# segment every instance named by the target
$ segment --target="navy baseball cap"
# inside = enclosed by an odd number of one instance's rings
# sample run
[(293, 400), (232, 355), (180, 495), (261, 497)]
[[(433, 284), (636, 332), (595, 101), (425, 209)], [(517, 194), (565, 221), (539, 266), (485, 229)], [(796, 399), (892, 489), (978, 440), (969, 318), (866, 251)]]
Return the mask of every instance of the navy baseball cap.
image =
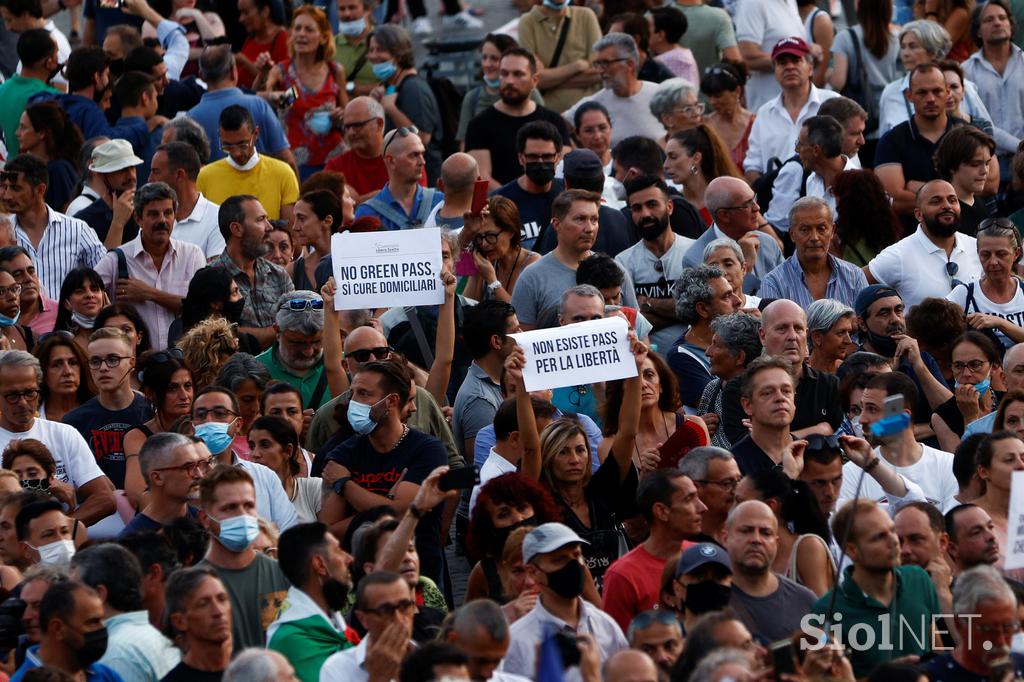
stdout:
[(725, 549), (714, 543), (705, 542), (692, 546), (683, 552), (676, 566), (675, 577), (688, 574), (707, 563), (714, 563), (722, 566), (732, 573), (731, 562)]

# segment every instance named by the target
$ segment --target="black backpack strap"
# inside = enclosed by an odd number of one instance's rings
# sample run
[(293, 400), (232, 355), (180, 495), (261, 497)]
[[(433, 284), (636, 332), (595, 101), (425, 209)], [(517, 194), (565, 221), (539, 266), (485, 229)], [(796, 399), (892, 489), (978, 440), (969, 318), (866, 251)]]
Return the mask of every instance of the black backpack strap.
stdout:
[(429, 370), (433, 363), (434, 359), (434, 355), (427, 340), (421, 321), (419, 317), (417, 308), (412, 306), (408, 306), (404, 308), (405, 313), (415, 337), (423, 360), (426, 366), (424, 369)]
[(115, 253), (117, 260), (117, 279), (129, 279), (130, 277), (128, 270), (126, 257), (122, 249), (118, 247), (113, 250)]
[(548, 66), (552, 68), (556, 67), (562, 54), (569, 30), (570, 24), (570, 17), (568, 13), (563, 21), (562, 26), (552, 58)]
[(327, 387), (327, 372), (325, 368), (323, 368), (317, 384), (306, 407), (315, 410), (319, 408)]

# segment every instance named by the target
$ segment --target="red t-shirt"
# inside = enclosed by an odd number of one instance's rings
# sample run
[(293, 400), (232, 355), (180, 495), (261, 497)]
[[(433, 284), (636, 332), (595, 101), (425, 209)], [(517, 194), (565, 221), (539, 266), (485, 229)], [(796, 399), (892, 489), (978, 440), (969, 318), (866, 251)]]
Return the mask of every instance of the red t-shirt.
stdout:
[[(344, 173), (346, 182), (358, 195), (362, 195), (381, 190), (388, 181), (388, 173), (382, 156), (368, 159), (358, 155), (353, 149), (329, 159), (325, 165), (325, 170)], [(427, 176), (424, 168), (419, 184), (426, 186), (427, 182)]]
[[(279, 64), (289, 59), (288, 42), (288, 31), (281, 29), (274, 37), (271, 42), (259, 42), (250, 36), (244, 42), (241, 51), (251, 62), (255, 62), (259, 55), (264, 52), (270, 52), (273, 64)], [(255, 80), (255, 76), (244, 69), (238, 68), (238, 83), (239, 87), (251, 88)]]
[(630, 622), (636, 615), (655, 606), (659, 600), (661, 575), (666, 561), (649, 553), (643, 545), (639, 545), (616, 561), (604, 573), (602, 609), (618, 623), (624, 633), (626, 632)]

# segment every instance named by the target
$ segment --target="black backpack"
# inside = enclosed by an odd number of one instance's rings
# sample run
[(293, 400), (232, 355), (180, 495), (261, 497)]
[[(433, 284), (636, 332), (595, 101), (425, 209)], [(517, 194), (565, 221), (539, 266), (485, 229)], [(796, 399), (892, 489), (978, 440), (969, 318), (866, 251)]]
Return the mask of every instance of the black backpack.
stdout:
[(870, 88), (867, 72), (864, 66), (862, 47), (860, 40), (852, 28), (848, 28), (854, 52), (854, 58), (849, 60), (846, 83), (841, 90), (840, 94), (857, 102), (868, 114), (864, 135), (870, 134), (878, 129), (880, 118), (879, 98), (873, 97)]
[[(773, 157), (769, 160), (766, 172), (752, 183), (752, 188), (755, 192), (756, 200), (763, 213), (767, 212), (773, 197), (774, 183), (782, 168), (789, 163), (795, 163), (800, 164), (799, 155), (795, 154), (784, 161), (780, 161), (777, 157)], [(802, 175), (802, 179), (799, 197), (803, 198), (806, 194), (806, 185), (811, 172), (804, 168)]]
[(451, 155), (460, 151), (457, 134), (463, 96), (448, 77), (431, 77), (425, 78), (437, 102), (441, 125), (441, 134), (437, 136), (441, 149), (442, 159), (446, 159)]

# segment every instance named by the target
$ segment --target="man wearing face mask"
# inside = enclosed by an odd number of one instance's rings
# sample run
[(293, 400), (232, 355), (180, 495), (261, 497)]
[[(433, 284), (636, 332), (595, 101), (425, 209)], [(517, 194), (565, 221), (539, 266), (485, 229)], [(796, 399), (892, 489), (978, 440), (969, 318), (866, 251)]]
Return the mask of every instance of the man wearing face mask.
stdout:
[(372, 67), (367, 58), (369, 35), (372, 30), (371, 2), (367, 0), (337, 0), (339, 23), (338, 30), (335, 39), (335, 60), (344, 67), (349, 95), (367, 96), (380, 82), (373, 74)]
[(281, 570), (292, 584), (278, 619), (268, 628), (267, 647), (284, 655), (295, 669), (297, 677), (303, 682), (318, 682), (320, 669), (330, 655), (354, 645), (349, 628), (341, 614), (352, 586), (350, 572), (351, 558), (324, 524), (318, 522), (297, 525), (281, 534), (278, 543)]
[(728, 606), (731, 598), (732, 566), (728, 553), (719, 545), (712, 543), (701, 543), (690, 547), (681, 554), (674, 572), (673, 593), (677, 602), (676, 611), (680, 616), (685, 634), (689, 634), (693, 629), (699, 617), (707, 613), (724, 609)]
[(104, 624), (102, 600), (94, 589), (79, 582), (69, 580), (53, 584), (47, 591), (40, 604), (39, 619), (43, 634), (40, 644), (29, 648), (25, 662), (11, 678), (12, 682), (20, 682), (28, 670), (43, 666), (53, 666), (75, 679), (86, 679), (92, 682), (125, 682), (117, 672), (97, 662), (105, 653), (108, 643), (108, 633)]
[(266, 640), (266, 631), (275, 619), (287, 596), (289, 585), (277, 562), (262, 552), (253, 551), (251, 547), (259, 533), (258, 518), (256, 514), (256, 493), (252, 477), (241, 468), (218, 466), (200, 483), (201, 521), (211, 538), (207, 555), (198, 565), (213, 568), (229, 593), (232, 613), (232, 634), (235, 654), (248, 647), (262, 647)]
[(519, 209), (522, 226), (522, 248), (529, 250), (534, 248), (534, 244), (542, 228), (546, 227), (551, 221), (553, 200), (562, 192), (564, 185), (563, 181), (555, 178), (555, 169), (560, 159), (564, 142), (558, 129), (548, 121), (531, 121), (520, 128), (516, 135), (516, 146), (519, 164), (524, 168), (523, 174), (493, 192), (498, 195), (504, 196), (514, 201)]
[[(580, 597), (586, 577), (581, 546), (585, 541), (562, 523), (545, 523), (529, 532), (523, 540), (523, 561), (526, 572), (540, 589), (540, 595), (534, 609), (511, 625), (511, 643), (500, 667), (500, 671), (535, 678), (538, 645), (552, 628), (578, 635), (587, 633), (593, 637), (603, 662), (618, 651), (628, 648), (628, 644), (620, 628), (610, 616)], [(579, 669), (573, 669), (566, 672), (564, 680), (575, 682), (581, 679)]]
[(54, 500), (28, 503), (18, 512), (15, 522), (17, 537), (22, 546), (22, 554), (33, 564), (40, 564), (66, 568), (75, 552), (74, 538), (72, 533), (73, 521), (63, 513), (61, 504)]

